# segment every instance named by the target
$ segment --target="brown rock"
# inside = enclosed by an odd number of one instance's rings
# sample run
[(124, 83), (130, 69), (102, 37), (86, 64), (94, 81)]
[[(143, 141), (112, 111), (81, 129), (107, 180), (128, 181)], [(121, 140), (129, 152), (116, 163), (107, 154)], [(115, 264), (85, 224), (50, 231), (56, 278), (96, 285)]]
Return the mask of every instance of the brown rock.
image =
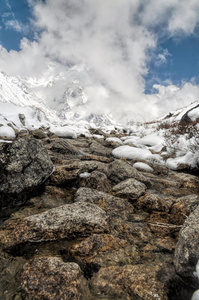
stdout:
[[(169, 278), (169, 271), (167, 274), (166, 266), (154, 264), (150, 265), (148, 264), (144, 265), (140, 264), (141, 265), (128, 265), (121, 267), (111, 266), (107, 268), (101, 268), (98, 273), (94, 275), (91, 281), (91, 286), (95, 295), (99, 294), (105, 297), (108, 295), (114, 299), (134, 299), (153, 300), (155, 299), (168, 300), (165, 284)], [(161, 273), (165, 275), (166, 276), (161, 276)]]
[(70, 252), (72, 256), (79, 256), (83, 257), (88, 256), (94, 256), (98, 254), (103, 252), (107, 252), (111, 250), (117, 250), (127, 245), (127, 242), (118, 238), (117, 238), (110, 234), (96, 234), (89, 237), (82, 241), (75, 244), (71, 247)]
[(192, 189), (199, 190), (199, 178), (196, 176), (184, 173), (178, 173), (176, 172), (171, 174), (171, 178), (173, 178), (173, 179), (178, 181), (179, 182), (180, 182), (181, 187), (188, 188)]
[(199, 196), (192, 194), (194, 195), (190, 195), (178, 198), (173, 206), (171, 213), (173, 214), (177, 224), (183, 224), (186, 219), (190, 214), (190, 213), (194, 211), (199, 204)]
[(174, 201), (174, 198), (170, 196), (167, 196), (159, 194), (155, 194), (152, 192), (148, 191), (144, 196), (140, 197), (136, 204), (136, 207), (140, 209), (148, 212), (157, 211), (169, 212), (171, 208)]
[(50, 183), (53, 185), (66, 185), (75, 180), (79, 177), (79, 170), (68, 170), (63, 166), (57, 166), (55, 170), (51, 176), (50, 179)]
[(5, 224), (5, 230), (0, 231), (0, 240), (4, 247), (7, 248), (26, 243), (38, 243), (46, 241), (53, 241), (66, 238), (69, 239), (80, 236), (87, 236), (92, 233), (100, 233), (108, 231), (109, 226), (107, 216), (105, 212), (97, 206), (89, 203), (76, 203), (72, 204), (66, 204), (66, 205), (51, 209), (43, 213), (27, 217), (23, 219), (11, 220)]
[(48, 145), (49, 150), (53, 151), (54, 152), (65, 154), (78, 155), (83, 154), (83, 152), (73, 145), (69, 140), (61, 138), (58, 138), (54, 140), (53, 141), (50, 145)]
[[(111, 187), (109, 181), (107, 177), (104, 173), (97, 171), (93, 171), (88, 177), (82, 178), (79, 179), (79, 186), (83, 187), (92, 188), (100, 191), (107, 192), (111, 189)], [(80, 176), (81, 178), (81, 173)]]
[(47, 138), (47, 135), (43, 132), (45, 131), (38, 129), (34, 129), (36, 130), (31, 131), (31, 134), (34, 138), (39, 139), (43, 139)]
[(32, 299), (36, 299), (41, 300), (46, 299), (65, 300), (79, 300), (86, 289), (86, 281), (80, 268), (76, 263), (64, 263), (60, 258), (56, 257), (38, 257), (33, 259), (30, 263), (25, 264), (24, 269), (22, 276), (22, 287), (28, 296)]

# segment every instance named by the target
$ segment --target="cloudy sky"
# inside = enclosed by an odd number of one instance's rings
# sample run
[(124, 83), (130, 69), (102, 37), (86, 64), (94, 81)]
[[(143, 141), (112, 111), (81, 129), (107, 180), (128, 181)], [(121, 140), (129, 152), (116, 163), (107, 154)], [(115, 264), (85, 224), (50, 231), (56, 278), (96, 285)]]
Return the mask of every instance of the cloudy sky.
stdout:
[(169, 112), (199, 99), (199, 0), (55, 0), (1, 0), (0, 7), (0, 70), (10, 75), (32, 78), (49, 81), (56, 77), (56, 83), (47, 94), (46, 89), (34, 91), (43, 96), (48, 95), (45, 100), (52, 104), (51, 97), (60, 97), (68, 85), (76, 82), (83, 87), (86, 95), (89, 99), (88, 113), (112, 113), (117, 120), (139, 120), (144, 121), (160, 117)]

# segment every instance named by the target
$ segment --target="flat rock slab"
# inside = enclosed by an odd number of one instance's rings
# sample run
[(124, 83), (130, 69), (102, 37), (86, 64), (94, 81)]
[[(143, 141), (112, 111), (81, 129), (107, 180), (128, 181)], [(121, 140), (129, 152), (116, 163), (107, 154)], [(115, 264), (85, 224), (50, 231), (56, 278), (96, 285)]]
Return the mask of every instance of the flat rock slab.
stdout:
[(66, 238), (68, 239), (75, 238), (79, 236), (87, 236), (93, 233), (102, 233), (107, 232), (109, 228), (107, 215), (102, 209), (95, 205), (88, 203), (76, 203), (72, 204), (68, 204), (55, 208), (49, 210), (43, 213), (31, 216), (21, 219), (12, 220), (5, 223), (5, 230), (0, 231), (0, 241), (3, 245), (4, 248), (8, 248), (25, 243), (36, 243), (50, 241), (54, 241)]
[(31, 299), (37, 299), (44, 300), (42, 299), (69, 300), (79, 300), (86, 286), (86, 281), (80, 268), (76, 263), (64, 263), (60, 258), (56, 257), (37, 257), (29, 263), (25, 264), (24, 269), (22, 276), (22, 288)]

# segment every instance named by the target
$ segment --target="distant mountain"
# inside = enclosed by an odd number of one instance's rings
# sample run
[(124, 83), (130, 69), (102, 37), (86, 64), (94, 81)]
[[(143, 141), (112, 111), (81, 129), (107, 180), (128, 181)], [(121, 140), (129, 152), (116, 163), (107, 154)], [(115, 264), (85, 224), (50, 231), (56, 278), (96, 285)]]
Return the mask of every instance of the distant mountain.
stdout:
[(13, 105), (12, 108), (14, 111), (14, 107), (29, 107), (38, 111), (42, 112), (46, 119), (50, 121), (54, 121), (58, 120), (56, 113), (51, 109), (49, 109), (43, 101), (32, 92), (27, 87), (18, 77), (7, 76), (4, 72), (0, 72), (0, 114), (3, 114), (3, 107), (6, 107), (1, 104), (2, 103), (6, 104), (5, 103)]
[(97, 105), (102, 112), (100, 93), (103, 93), (103, 87), (97, 86), (92, 82), (90, 82), (90, 77), (86, 75), (88, 71), (82, 72), (86, 67), (83, 65), (71, 67), (67, 72), (61, 72), (54, 76), (54, 72), (49, 72), (49, 74), (45, 74), (39, 78), (22, 78), (23, 81), (29, 88), (33, 92), (39, 97), (43, 99), (52, 109), (56, 111), (58, 117), (67, 122), (87, 123), (95, 126), (110, 125), (114, 125), (116, 124), (111, 115), (102, 113), (97, 109)]

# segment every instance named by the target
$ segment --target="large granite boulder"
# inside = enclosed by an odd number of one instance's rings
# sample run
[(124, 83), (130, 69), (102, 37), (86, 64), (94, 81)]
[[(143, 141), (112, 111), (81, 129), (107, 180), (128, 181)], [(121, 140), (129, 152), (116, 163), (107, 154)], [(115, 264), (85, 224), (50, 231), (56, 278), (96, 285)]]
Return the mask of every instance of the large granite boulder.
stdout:
[(62, 239), (71, 239), (76, 238), (81, 235), (86, 236), (90, 235), (92, 233), (102, 233), (108, 231), (109, 227), (108, 222), (108, 218), (105, 212), (97, 206), (89, 203), (76, 203), (72, 204), (68, 204), (51, 209), (39, 214), (34, 215), (20, 219), (14, 219), (6, 222), (4, 229), (0, 231), (0, 241), (4, 248), (11, 248), (18, 245), (22, 245), (26, 243), (38, 243), (52, 241), (56, 241)]
[(60, 258), (56, 257), (36, 257), (29, 263), (25, 264), (24, 269), (22, 276), (22, 287), (26, 294), (33, 299), (53, 299), (58, 300), (62, 299), (69, 300), (79, 300), (83, 293), (87, 293), (86, 281), (80, 268), (77, 263), (64, 263)]
[(199, 260), (199, 206), (190, 214), (190, 216), (186, 220), (180, 232), (178, 242), (176, 246), (175, 253), (175, 266), (177, 274), (180, 276), (187, 285), (194, 288), (199, 289), (199, 281), (195, 273), (196, 267)]
[(28, 197), (36, 192), (38, 192), (41, 186), (51, 174), (53, 171), (53, 165), (48, 155), (47, 151), (44, 147), (41, 141), (37, 140), (33, 138), (21, 138), (10, 144), (1, 144), (0, 147), (0, 210), (1, 209), (17, 206), (21, 204), (28, 199)]

